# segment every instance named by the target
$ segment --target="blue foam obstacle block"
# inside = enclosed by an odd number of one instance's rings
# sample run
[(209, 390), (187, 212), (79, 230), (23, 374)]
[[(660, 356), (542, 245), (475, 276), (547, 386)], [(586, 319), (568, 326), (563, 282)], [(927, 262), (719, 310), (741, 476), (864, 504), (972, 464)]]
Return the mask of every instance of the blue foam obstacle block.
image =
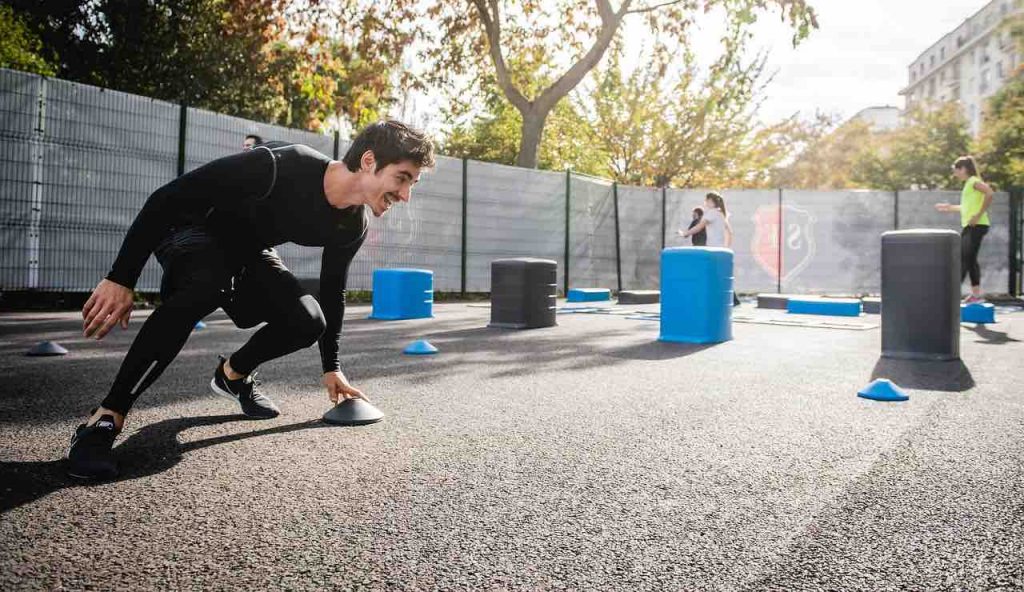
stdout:
[(961, 322), (985, 324), (990, 323), (995, 323), (995, 306), (989, 303), (971, 303), (971, 304), (961, 304)]
[(425, 355), (436, 354), (439, 350), (428, 341), (424, 340), (418, 340), (408, 345), (403, 351), (404, 354), (413, 355)]
[(611, 293), (609, 289), (593, 288), (573, 288), (568, 291), (567, 302), (582, 302), (607, 301), (611, 299)]
[(369, 318), (380, 320), (400, 320), (432, 317), (433, 291), (433, 272), (429, 270), (396, 268), (397, 269), (374, 269), (372, 288), (372, 312)]
[(809, 314), (835, 316), (848, 316), (855, 317), (861, 314), (862, 302), (857, 299), (833, 298), (791, 298), (787, 302), (787, 312), (797, 314)]
[(732, 340), (733, 253), (730, 249), (707, 247), (675, 247), (663, 249), (661, 257), (661, 285), (660, 328), (659, 341), (690, 343), (717, 343)]
[(26, 352), (26, 356), (62, 356), (68, 354), (68, 350), (57, 343), (52, 341), (44, 341), (46, 342), (41, 342)]
[(904, 391), (890, 380), (886, 379), (877, 379), (858, 392), (858, 396), (864, 398), (881, 401), (905, 401), (910, 398)]

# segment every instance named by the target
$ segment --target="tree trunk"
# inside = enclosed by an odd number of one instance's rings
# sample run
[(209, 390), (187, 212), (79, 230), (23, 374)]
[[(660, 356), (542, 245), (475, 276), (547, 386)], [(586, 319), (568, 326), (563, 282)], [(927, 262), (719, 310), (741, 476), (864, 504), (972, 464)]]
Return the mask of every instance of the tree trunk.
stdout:
[(516, 162), (517, 166), (528, 168), (537, 168), (539, 147), (542, 138), (542, 134), (548, 114), (547, 110), (542, 112), (532, 109), (526, 113), (522, 113), (521, 142), (519, 153)]

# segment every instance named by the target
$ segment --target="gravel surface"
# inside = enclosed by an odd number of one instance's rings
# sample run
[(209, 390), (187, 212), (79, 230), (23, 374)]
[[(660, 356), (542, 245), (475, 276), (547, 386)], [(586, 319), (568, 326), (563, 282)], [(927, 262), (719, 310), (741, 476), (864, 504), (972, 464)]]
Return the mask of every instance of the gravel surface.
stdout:
[[(997, 325), (961, 330), (963, 363), (901, 363), (879, 360), (880, 332), (736, 323), (733, 341), (708, 347), (658, 343), (658, 323), (597, 314), (559, 314), (559, 327), (527, 331), (488, 330), (489, 310), (479, 306), (437, 304), (433, 320), (371, 322), (367, 306), (350, 307), (342, 344), (345, 373), (389, 416), (382, 423), (356, 428), (331, 427), (318, 420), (328, 407), (315, 347), (263, 365), (264, 389), (284, 410), (274, 421), (249, 421), (207, 387), (218, 353), (231, 353), (246, 337), (222, 315), (213, 315), (160, 380), (141, 398), (114, 450), (124, 474), (115, 482), (83, 487), (65, 479), (62, 457), (74, 427), (103, 396), (146, 311), (102, 342), (84, 340), (75, 313), (0, 314), (0, 589), (238, 590), (413, 589), (755, 590), (1024, 589), (1024, 313), (1002, 314)], [(880, 375), (907, 387), (911, 401), (885, 404), (858, 398), (855, 392)], [(63, 358), (25, 358), (25, 350), (43, 340), (57, 340), (72, 352)], [(428, 339), (442, 351), (437, 356), (403, 356), (402, 348), (415, 339)], [(744, 305), (746, 315), (770, 314)]]

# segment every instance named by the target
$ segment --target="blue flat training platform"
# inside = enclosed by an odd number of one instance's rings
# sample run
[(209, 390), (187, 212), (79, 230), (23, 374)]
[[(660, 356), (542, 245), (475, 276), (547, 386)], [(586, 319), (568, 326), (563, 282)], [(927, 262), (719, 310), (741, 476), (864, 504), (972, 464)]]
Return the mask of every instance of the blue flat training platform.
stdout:
[(861, 315), (861, 301), (857, 299), (833, 298), (791, 298), (787, 302), (787, 312), (797, 314), (808, 314), (834, 316), (848, 316), (855, 317)]
[(989, 303), (971, 303), (971, 304), (961, 304), (961, 322), (970, 323), (978, 323), (982, 324), (995, 323), (995, 306)]
[(567, 297), (567, 302), (583, 302), (606, 301), (610, 300), (611, 294), (609, 289), (591, 288), (574, 288), (569, 290)]

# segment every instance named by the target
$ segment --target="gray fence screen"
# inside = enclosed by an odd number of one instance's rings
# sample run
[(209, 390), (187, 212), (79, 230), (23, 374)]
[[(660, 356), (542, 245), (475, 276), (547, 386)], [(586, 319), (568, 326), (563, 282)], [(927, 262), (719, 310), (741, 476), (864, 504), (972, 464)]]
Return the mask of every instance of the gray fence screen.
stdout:
[[(338, 159), (347, 148), (337, 137), (268, 125), (100, 88), (0, 69), (0, 290), (89, 291), (108, 270), (128, 226), (150, 193), (179, 174), (238, 150), (245, 135), (253, 132), (267, 139), (304, 143)], [(410, 267), (432, 269), (437, 291), (489, 292), (492, 259), (527, 256), (557, 260), (559, 288), (570, 287), (658, 289), (661, 247), (689, 244), (676, 233), (689, 225), (693, 208), (702, 206), (707, 189), (658, 189), (620, 185), (581, 175), (527, 169), (441, 157), (415, 188), (413, 200), (372, 221), (370, 232), (350, 271), (349, 288), (371, 289), (374, 268)], [(773, 190), (723, 190), (734, 232), (735, 284), (740, 292), (863, 293), (879, 291), (880, 233), (897, 228), (959, 228), (958, 216), (936, 212), (935, 202), (960, 200), (957, 192), (915, 191), (803, 191)], [(1019, 251), (1020, 230), (1011, 228), (1011, 220), (1020, 220), (1007, 194), (999, 193), (991, 208), (992, 227), (982, 247), (983, 287), (988, 292), (1005, 293), (1014, 274), (1010, 253)], [(279, 249), (286, 263), (301, 279), (318, 277), (320, 250), (285, 244)], [(161, 270), (150, 260), (137, 285), (142, 291), (157, 291)]]
[(569, 266), (569, 275), (573, 284), (582, 287), (602, 287), (618, 289), (616, 212), (615, 185), (609, 181), (574, 175), (570, 179)]

